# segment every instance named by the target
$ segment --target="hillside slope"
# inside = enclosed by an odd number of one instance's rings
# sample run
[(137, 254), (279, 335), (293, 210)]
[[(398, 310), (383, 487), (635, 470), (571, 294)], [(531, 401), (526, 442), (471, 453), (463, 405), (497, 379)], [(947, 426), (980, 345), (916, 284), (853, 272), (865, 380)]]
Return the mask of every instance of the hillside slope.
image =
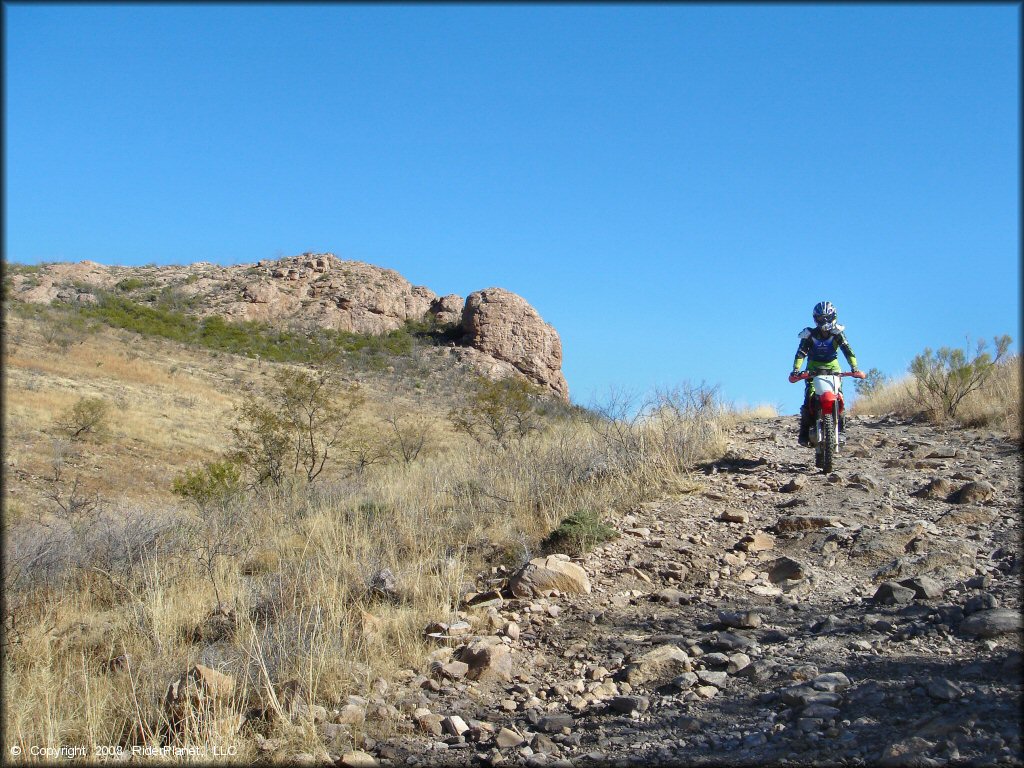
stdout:
[[(707, 466), (700, 492), (646, 504), (616, 523), (622, 537), (579, 559), (593, 586), (592, 593), (507, 599), (463, 614), (470, 622), (510, 639), (514, 676), (505, 683), (430, 682), (427, 670), (392, 695), (406, 712), (418, 706), (444, 717), (459, 716), (471, 727), (464, 735), (412, 736), (384, 740), (372, 750), (396, 764), (469, 765), (476, 754), (491, 766), (505, 761), (545, 764), (541, 754), (573, 764), (765, 764), (792, 761), (820, 764), (940, 765), (967, 760), (1018, 765), (1021, 758), (1021, 584), (1020, 455), (1015, 445), (993, 434), (912, 425), (870, 416), (852, 421), (849, 445), (835, 474), (816, 473), (809, 451), (794, 445), (795, 420), (782, 418), (740, 425), (727, 458)], [(649, 651), (674, 645), (675, 662), (644, 660)], [(917, 580), (888, 598), (881, 583)], [(453, 651), (441, 647), (435, 657), (445, 661)]]
[[(14, 287), (20, 297), (40, 288), (39, 303), (10, 302), (4, 316), (5, 730), (18, 745), (175, 745), (239, 750), (240, 758), (383, 765), (844, 763), (871, 764), (1021, 763), (1021, 504), (1019, 442), (986, 428), (940, 427), (893, 415), (850, 417), (849, 440), (832, 475), (814, 471), (812, 452), (795, 445), (795, 418), (752, 418), (723, 407), (709, 390), (685, 387), (649, 404), (643, 419), (611, 404), (604, 415), (566, 406), (562, 398), (481, 387), (473, 372), (501, 374), (500, 341), (523, 307), (506, 292), (480, 291), (460, 306), (460, 330), (480, 346), (454, 343), (447, 328), (390, 315), (391, 331), (327, 336), (268, 324), (230, 325), (177, 290), (203, 281), (146, 267), (88, 282), (57, 264), (57, 276), (24, 272)], [(331, 340), (338, 392), (357, 383), (366, 399), (360, 422), (346, 425), (355, 463), (337, 460), (319, 480), (239, 488), (214, 499), (173, 495), (174, 480), (226, 454), (240, 407), (266, 397), (283, 372), (313, 370), (304, 354)], [(216, 713), (199, 707), (194, 731), (177, 729), (173, 694), (200, 664), (238, 683)], [(91, 396), (112, 406), (106, 434), (71, 439), (58, 421), (77, 401)], [(572, 554), (552, 562), (564, 571), (555, 591), (528, 592), (523, 576), (539, 552)], [(523, 426), (497, 437), (457, 426), (468, 415)], [(305, 276), (268, 264), (258, 280), (315, 285), (316, 259)], [(554, 358), (520, 346), (516, 354), (527, 376)], [(458, 297), (442, 297), (437, 307), (454, 314)], [(424, 438), (411, 453), (395, 437)], [(110, 313), (88, 313), (109, 300)]]

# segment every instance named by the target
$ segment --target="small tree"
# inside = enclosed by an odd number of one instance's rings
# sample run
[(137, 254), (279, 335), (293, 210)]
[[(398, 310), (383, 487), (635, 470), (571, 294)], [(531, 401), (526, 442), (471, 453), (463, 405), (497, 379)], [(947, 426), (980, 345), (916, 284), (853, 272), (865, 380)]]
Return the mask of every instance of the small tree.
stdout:
[(865, 378), (855, 380), (855, 386), (857, 394), (862, 397), (869, 397), (883, 389), (891, 380), (877, 368), (871, 368), (865, 374)]
[(285, 477), (290, 440), (286, 424), (275, 411), (262, 402), (247, 400), (236, 409), (236, 420), (231, 429), (234, 439), (233, 459), (247, 469), (252, 476), (254, 485), (264, 485), (269, 483), (278, 488), (282, 485)]
[(86, 397), (80, 399), (57, 419), (56, 424), (74, 440), (88, 434), (101, 434), (105, 428), (109, 411), (109, 404), (101, 398), (94, 398)]
[(185, 471), (174, 480), (172, 488), (173, 492), (190, 502), (194, 508), (194, 513), (184, 527), (183, 534), (189, 545), (188, 549), (209, 580), (215, 594), (219, 609), (224, 603), (217, 575), (218, 564), (225, 558), (244, 557), (251, 549), (254, 542), (254, 529), (251, 518), (241, 500), (241, 470), (232, 460), (220, 460), (206, 463), (199, 469)]
[(426, 418), (421, 415), (393, 410), (385, 414), (384, 421), (390, 431), (388, 447), (388, 452), (407, 465), (412, 463), (422, 452), (430, 437), (433, 429), (432, 423)]
[(985, 350), (986, 342), (982, 339), (978, 341), (974, 354), (970, 357), (969, 344), (963, 349), (944, 347), (935, 352), (927, 348), (911, 362), (909, 370), (914, 377), (918, 395), (938, 417), (953, 419), (961, 403), (967, 395), (981, 388), (999, 361), (1004, 357), (1012, 342), (1011, 336), (1005, 335), (993, 339), (995, 347), (995, 357), (990, 356)]
[(512, 444), (522, 441), (529, 433), (539, 430), (539, 419), (535, 402), (538, 395), (538, 389), (517, 375), (494, 381), (478, 376), (475, 390), (465, 407), (449, 411), (449, 417), (455, 429), (469, 435), (481, 445), (494, 449), (507, 450)]
[(288, 473), (304, 475), (307, 482), (313, 482), (341, 449), (354, 414), (364, 402), (357, 385), (340, 387), (333, 369), (319, 368), (311, 372), (288, 369), (280, 371), (274, 378), (274, 383), (263, 399), (247, 401), (238, 408), (236, 422), (232, 429), (235, 440), (235, 455), (241, 464), (251, 471), (259, 484), (270, 482), (279, 487)]

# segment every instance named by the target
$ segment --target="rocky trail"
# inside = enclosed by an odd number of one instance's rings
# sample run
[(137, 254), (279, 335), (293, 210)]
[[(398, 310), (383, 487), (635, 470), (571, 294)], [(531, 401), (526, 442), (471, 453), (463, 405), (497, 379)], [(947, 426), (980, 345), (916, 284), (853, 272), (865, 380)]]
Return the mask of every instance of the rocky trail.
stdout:
[[(704, 468), (700, 491), (645, 505), (616, 522), (621, 535), (572, 563), (555, 555), (508, 580), (498, 569), (469, 601), (458, 622), (427, 627), (439, 645), (428, 670), (411, 670), (376, 701), (353, 701), (368, 720), (355, 730), (344, 712), (323, 713), (324, 750), (338, 764), (453, 765), (727, 764), (968, 765), (1021, 764), (1021, 567), (1020, 458), (1018, 445), (988, 433), (903, 423), (886, 417), (853, 418), (834, 474), (815, 471), (812, 452), (795, 444), (794, 417), (741, 424), (726, 458)], [(369, 727), (390, 713), (391, 727)], [(354, 735), (362, 751), (350, 751)]]

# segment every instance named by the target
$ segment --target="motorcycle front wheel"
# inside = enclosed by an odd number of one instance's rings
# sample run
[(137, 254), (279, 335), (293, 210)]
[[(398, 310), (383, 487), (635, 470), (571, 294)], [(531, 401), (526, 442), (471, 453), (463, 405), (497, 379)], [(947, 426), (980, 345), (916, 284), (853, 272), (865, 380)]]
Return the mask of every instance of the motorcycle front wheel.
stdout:
[(837, 427), (834, 414), (826, 414), (823, 418), (823, 438), (821, 448), (821, 462), (820, 466), (823, 471), (827, 473), (833, 471), (834, 460), (837, 449)]

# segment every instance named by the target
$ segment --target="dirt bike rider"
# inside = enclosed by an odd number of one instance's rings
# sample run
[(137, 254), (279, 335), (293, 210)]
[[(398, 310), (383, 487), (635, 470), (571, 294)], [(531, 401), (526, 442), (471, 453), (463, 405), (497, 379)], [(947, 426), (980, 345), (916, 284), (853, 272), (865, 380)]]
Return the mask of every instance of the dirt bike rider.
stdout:
[[(856, 357), (845, 336), (845, 328), (836, 322), (837, 314), (835, 307), (827, 300), (815, 304), (812, 313), (816, 327), (807, 327), (799, 333), (800, 341), (789, 380), (792, 384), (796, 381), (805, 360), (809, 357), (807, 368), (809, 374), (819, 371), (842, 372), (838, 357), (838, 349), (842, 351), (854, 373), (859, 373)], [(798, 438), (799, 445), (805, 446), (809, 445), (809, 431), (814, 419), (811, 409), (811, 398), (814, 393), (813, 386), (813, 378), (809, 377), (806, 381), (804, 400), (800, 410), (801, 417)]]

